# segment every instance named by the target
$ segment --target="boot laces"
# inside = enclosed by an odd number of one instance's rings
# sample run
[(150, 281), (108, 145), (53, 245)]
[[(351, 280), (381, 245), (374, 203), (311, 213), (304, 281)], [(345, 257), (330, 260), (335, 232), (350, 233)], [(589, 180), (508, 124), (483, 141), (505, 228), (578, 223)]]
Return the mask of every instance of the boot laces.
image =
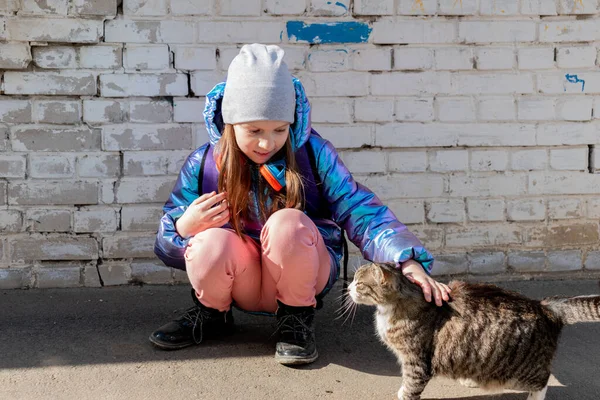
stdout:
[(181, 320), (186, 321), (192, 325), (192, 335), (193, 339), (196, 344), (202, 343), (204, 330), (203, 328), (204, 322), (208, 321), (212, 316), (209, 311), (197, 306), (188, 309), (185, 314), (181, 318)]
[(309, 336), (311, 331), (311, 327), (307, 323), (304, 318), (297, 314), (287, 314), (282, 316), (278, 322), (276, 332), (286, 336), (291, 334), (295, 340), (306, 340)]

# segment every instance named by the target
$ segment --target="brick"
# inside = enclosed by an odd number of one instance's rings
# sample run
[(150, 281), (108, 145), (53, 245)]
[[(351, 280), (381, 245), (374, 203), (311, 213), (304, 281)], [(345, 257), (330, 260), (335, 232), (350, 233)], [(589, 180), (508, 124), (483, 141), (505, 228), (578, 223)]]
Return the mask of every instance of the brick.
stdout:
[(598, 10), (598, 2), (595, 0), (558, 0), (558, 12), (560, 15), (583, 14), (596, 14)]
[(457, 41), (456, 30), (456, 26), (454, 21), (431, 20), (403, 20), (401, 24), (392, 19), (382, 19), (373, 23), (372, 39), (374, 44), (430, 44), (437, 43), (435, 44), (453, 43)]
[(5, 182), (0, 182), (0, 205), (4, 205), (7, 204), (7, 183)]
[(176, 269), (172, 269), (174, 280), (173, 284), (190, 284), (189, 278), (186, 271), (184, 271)]
[(471, 152), (470, 169), (474, 171), (503, 171), (507, 169), (508, 159), (508, 152), (504, 150), (481, 150), (483, 151), (472, 150)]
[(321, 136), (330, 141), (337, 148), (359, 148), (365, 145), (374, 145), (374, 137), (373, 128), (368, 125), (363, 125), (355, 124), (347, 126), (342, 130), (337, 125), (321, 125), (317, 124), (312, 127), (321, 134)]
[(496, 274), (506, 272), (506, 256), (504, 252), (472, 252), (474, 253), (469, 253), (470, 263), (469, 271), (474, 274)]
[(0, 45), (0, 69), (26, 69), (32, 59), (30, 48), (26, 43), (4, 43)]
[(517, 99), (517, 118), (521, 121), (542, 121), (555, 120), (555, 99), (544, 97), (535, 98), (537, 97), (521, 97)]
[(21, 155), (17, 155), (3, 154), (0, 153), (0, 176), (3, 178), (24, 178), (26, 173), (26, 160), (25, 156)]
[(588, 164), (588, 147), (583, 148), (555, 149), (550, 149), (550, 168), (557, 170), (577, 170), (582, 171), (587, 170)]
[(509, 47), (491, 47), (476, 50), (476, 61), (478, 70), (511, 70), (515, 68), (516, 64), (515, 52), (513, 48)]
[(185, 151), (175, 152), (170, 152), (167, 156), (167, 175), (178, 175), (186, 160), (189, 154), (189, 151)]
[(308, 55), (309, 67), (311, 71), (320, 72), (328, 72), (345, 71), (349, 69), (350, 65), (350, 59), (348, 50), (344, 49), (336, 49), (332, 50), (311, 50)]
[(197, 96), (203, 96), (212, 90), (215, 85), (220, 82), (225, 81), (225, 74), (221, 72), (217, 71), (196, 71), (191, 74), (191, 89), (193, 94)]
[(311, 121), (318, 123), (346, 123), (348, 124), (352, 122), (352, 102), (348, 99), (326, 98), (315, 98), (311, 103)]
[(508, 254), (508, 267), (513, 269), (518, 272), (538, 272), (545, 269), (546, 259), (545, 255), (543, 251), (510, 251)]
[(344, 162), (350, 171), (355, 174), (370, 173), (383, 173), (386, 169), (387, 160), (384, 153), (380, 151), (367, 151), (363, 150), (358, 152), (344, 152), (342, 158)]
[(170, 64), (170, 60), (169, 49), (167, 45), (126, 45), (124, 51), (124, 56), (123, 60), (125, 68), (137, 70), (163, 70), (169, 68)]
[[(451, 89), (450, 80), (450, 74), (446, 72), (437, 72), (425, 71), (427, 72), (405, 73), (401, 72), (385, 73), (371, 76), (371, 94), (386, 96), (386, 95), (393, 96), (398, 94), (398, 87), (403, 87), (402, 94), (408, 96), (428, 94), (439, 94), (450, 93)], [(363, 95), (359, 93), (349, 95)]]
[(0, 2), (0, 15), (11, 15), (19, 10), (20, 6), (20, 0), (3, 0), (1, 1)]
[(131, 265), (131, 277), (134, 282), (140, 282), (148, 284), (160, 284), (171, 283), (173, 279), (171, 273), (171, 268), (166, 267), (162, 262), (154, 260), (148, 260), (146, 261), (133, 261)]
[(129, 121), (129, 103), (122, 100), (85, 99), (83, 102), (83, 118), (85, 122), (92, 123), (117, 123)]
[(458, 41), (466, 43), (488, 43), (521, 42), (532, 42), (536, 40), (537, 30), (537, 24), (533, 21), (460, 21), (458, 25)]
[(379, 47), (377, 48), (357, 49), (353, 51), (352, 56), (353, 69), (360, 71), (376, 71), (391, 70), (392, 51), (390, 49), (383, 47)]
[(167, 200), (170, 194), (174, 184), (173, 177), (149, 177), (141, 179), (137, 178), (124, 178), (116, 184), (115, 191), (116, 201), (119, 203), (140, 203), (163, 202)]
[(582, 218), (584, 215), (583, 208), (583, 204), (580, 199), (572, 198), (565, 198), (561, 199), (552, 199), (548, 200), (548, 206), (549, 218), (555, 220), (563, 219), (567, 219)]
[(97, 269), (101, 279), (104, 286), (112, 286), (123, 285), (128, 284), (131, 278), (131, 269), (129, 263), (119, 262), (105, 262), (105, 263), (98, 265)]
[(380, 122), (393, 121), (395, 116), (394, 111), (394, 103), (393, 99), (375, 99), (369, 98), (363, 99), (356, 99), (354, 105), (354, 118), (356, 121), (367, 122)]
[(561, 124), (540, 124), (538, 127), (537, 139), (536, 140), (538, 145), (579, 145), (584, 144), (597, 143), (598, 139), (595, 128), (592, 124), (570, 123), (563, 123)]
[(520, 13), (524, 15), (542, 16), (549, 15), (557, 15), (557, 9), (555, 0), (530, 0), (521, 3)]
[[(196, 122), (200, 123), (204, 122), (203, 112), (205, 103), (205, 99), (177, 98), (173, 98), (173, 118), (175, 122)], [(314, 111), (313, 114), (314, 117)]]
[(66, 260), (89, 260), (98, 258), (98, 243), (94, 238), (78, 237), (39, 237), (30, 237), (10, 239), (9, 241), (11, 249), (11, 260), (14, 262), (36, 260), (55, 260), (59, 261)]
[(167, 0), (123, 0), (123, 12), (125, 16), (163, 16), (168, 14), (168, 4)]
[(306, 4), (304, 1), (290, 0), (265, 0), (265, 11), (267, 14), (278, 15), (299, 15), (303, 14), (306, 10)]
[(101, 139), (100, 132), (84, 126), (63, 127), (38, 125), (24, 125), (11, 128), (12, 144), (13, 151), (54, 151), (58, 152), (100, 150)]
[(446, 122), (474, 121), (476, 118), (476, 107), (473, 99), (468, 97), (439, 97), (435, 99), (438, 112), (438, 120)]
[(293, 72), (305, 69), (306, 63), (307, 53), (308, 49), (301, 47), (297, 47), (281, 46), (285, 53), (285, 57), (284, 58), (287, 64), (289, 69)]
[(451, 248), (459, 248), (486, 247), (501, 246), (521, 243), (522, 237), (520, 229), (512, 225), (492, 224), (480, 224), (476, 225), (471, 225), (467, 227), (461, 226), (448, 226), (446, 229), (446, 247)]
[(190, 126), (169, 124), (159, 125), (133, 125), (126, 124), (122, 125), (107, 125), (102, 127), (102, 133), (104, 146), (104, 150), (112, 151), (133, 150), (175, 150), (190, 149), (192, 146), (192, 138)]
[[(4, 233), (11, 232), (13, 233), (20, 232), (23, 225), (22, 217), (21, 212), (14, 210), (0, 210), (0, 232)], [(2, 258), (0, 249), (0, 259)]]
[(504, 16), (515, 15), (519, 14), (519, 3), (511, 0), (501, 0), (493, 2), (486, 2), (480, 3), (480, 15), (491, 15)]
[(600, 97), (595, 98), (594, 107), (593, 113), (594, 119), (600, 119)]
[(190, 21), (177, 21), (173, 20), (163, 21), (134, 21), (122, 19), (116, 19), (105, 22), (105, 42), (109, 43), (113, 42), (120, 43), (157, 43), (178, 44), (195, 43), (195, 23)]
[(114, 179), (106, 179), (99, 182), (99, 204), (105, 204), (110, 205), (116, 203), (115, 194), (115, 187), (118, 181)]
[(326, 0), (310, 0), (310, 14), (317, 16), (343, 16), (347, 14), (350, 7), (350, 0), (343, 0), (335, 2), (330, 1)]
[(354, 15), (374, 15), (378, 16), (383, 15), (394, 15), (394, 0), (354, 0), (354, 6), (353, 11)]
[(579, 250), (570, 250), (568, 251), (552, 251), (548, 252), (547, 261), (548, 259), (548, 271), (573, 271), (582, 269), (582, 252)]
[(507, 206), (507, 213), (509, 221), (536, 221), (545, 220), (546, 216), (546, 207), (544, 199), (518, 199), (520, 200), (508, 201)]
[(86, 287), (93, 287), (97, 288), (102, 286), (100, 282), (98, 270), (96, 265), (86, 265), (83, 269), (83, 285)]
[[(308, 94), (313, 97), (360, 96), (364, 96), (368, 94), (368, 75), (360, 72), (339, 72), (337, 73), (316, 73), (308, 74), (300, 73), (298, 77), (302, 82)], [(352, 85), (348, 85), (348, 82), (352, 82)]]
[(596, 194), (600, 183), (600, 175), (580, 172), (573, 172), (568, 171), (564, 172), (542, 172), (530, 173), (528, 177), (529, 181), (529, 193), (537, 195), (551, 195), (574, 194)]
[(538, 89), (540, 93), (557, 94), (563, 95), (566, 94), (593, 94), (600, 93), (600, 73), (593, 71), (595, 72), (586, 72), (579, 74), (565, 74), (564, 72), (554, 73), (541, 73), (537, 75), (538, 85)]
[(229, 66), (235, 57), (240, 53), (241, 46), (237, 45), (239, 46), (233, 47), (219, 46), (218, 51), (219, 49), (219, 53), (218, 64), (220, 69), (226, 71), (227, 71)]
[(60, 124), (74, 124), (79, 123), (82, 119), (82, 106), (80, 101), (56, 100), (40, 100), (34, 102), (34, 118), (37, 123)]
[(504, 73), (491, 73), (489, 74), (472, 75), (462, 74), (456, 74), (452, 76), (452, 92), (456, 94), (468, 95), (481, 94), (512, 94), (510, 93), (525, 94), (534, 93), (534, 75), (527, 73), (514, 74)]
[(75, 156), (69, 155), (42, 155), (32, 154), (30, 157), (30, 164), (29, 168), (31, 178), (66, 178), (73, 177), (75, 169)]
[(434, 62), (434, 50), (430, 48), (423, 48), (401, 47), (394, 49), (394, 69), (401, 70), (421, 70), (433, 68)]
[(8, 189), (8, 202), (12, 205), (72, 205), (97, 204), (98, 200), (98, 184), (94, 182), (76, 181), (19, 181), (10, 183)]
[(518, 68), (524, 70), (529, 70), (550, 69), (555, 67), (554, 52), (554, 47), (540, 47), (542, 48), (534, 47), (526, 47), (517, 49)]
[(118, 154), (108, 154), (102, 153), (100, 154), (86, 154), (78, 155), (77, 160), (77, 166), (78, 176), (82, 177), (99, 178), (107, 178), (119, 176), (121, 167), (120, 166), (120, 158)]
[(477, 117), (479, 120), (496, 121), (512, 121), (516, 120), (517, 114), (515, 100), (511, 97), (480, 97), (477, 103)]
[(434, 118), (433, 98), (421, 97), (417, 98), (399, 98), (396, 102), (396, 120), (401, 121), (408, 121), (423, 122), (432, 121)]
[(549, 226), (535, 225), (525, 230), (525, 239), (524, 244), (529, 247), (558, 248), (571, 245), (580, 246), (587, 244), (597, 245), (599, 239), (598, 230), (598, 222), (593, 223), (574, 223), (566, 225), (553, 225)]
[(5, 94), (38, 95), (96, 95), (96, 80), (92, 74), (84, 72), (40, 72), (36, 73), (22, 72), (9, 72), (4, 72), (5, 90)]
[(536, 149), (534, 150), (519, 150), (512, 152), (511, 157), (510, 168), (514, 170), (522, 170), (526, 171), (537, 170), (541, 170), (545, 169), (548, 163), (548, 154), (546, 150), (542, 149)]
[(164, 100), (132, 100), (130, 103), (130, 121), (138, 123), (165, 123), (173, 121), (173, 107), (170, 101)]
[(430, 153), (429, 165), (431, 171), (439, 172), (460, 171), (466, 171), (468, 168), (468, 150), (438, 150)]
[(398, 15), (435, 15), (437, 12), (437, 0), (425, 0), (417, 2), (413, 0), (400, 0), (398, 10)]
[(176, 69), (185, 70), (213, 70), (217, 68), (216, 55), (216, 47), (177, 46), (174, 46), (174, 61)]
[(445, 201), (432, 201), (426, 203), (427, 217), (427, 221), (434, 223), (454, 223), (463, 222), (465, 219), (465, 206), (463, 201), (459, 200), (449, 200)]
[(83, 43), (98, 43), (103, 33), (103, 21), (71, 19), (66, 18), (62, 19), (24, 18), (6, 20), (6, 29), (11, 40), (18, 41), (60, 42)]
[(28, 123), (32, 122), (32, 105), (31, 101), (27, 100), (0, 100), (0, 121), (6, 123)]
[[(584, 266), (586, 270), (595, 270), (600, 269), (600, 251), (589, 251), (586, 256)], [(2, 278), (0, 276), (0, 282), (2, 282)]]
[(13, 268), (5, 269), (1, 268), (0, 271), (0, 290), (13, 289), (19, 289), (29, 287), (32, 279), (30, 269), (18, 268)]
[(587, 20), (553, 21), (544, 21), (539, 24), (539, 42), (577, 42), (594, 41), (600, 39), (600, 27), (595, 19), (589, 19)]
[(34, 47), (32, 48), (34, 64), (41, 68), (64, 69), (74, 69), (78, 67), (77, 54), (76, 48), (71, 46), (48, 46), (46, 47)]
[(150, 96), (186, 96), (188, 93), (187, 75), (183, 74), (102, 74), (100, 77), (100, 89), (102, 96), (107, 97)]
[(434, 266), (432, 270), (432, 275), (436, 276), (443, 275), (447, 275), (462, 274), (467, 272), (468, 268), (468, 264), (467, 255), (463, 253), (458, 254), (443, 254), (435, 257)]
[(213, 0), (171, 0), (170, 5), (171, 14), (176, 15), (210, 15), (213, 11)]
[[(192, 125), (193, 133), (193, 143), (194, 143), (192, 147), (195, 148), (200, 147), (200, 146), (209, 142), (208, 132), (206, 128), (205, 124), (194, 124)], [(314, 130), (314, 125), (313, 128)]]
[(49, 14), (62, 15), (66, 15), (68, 10), (68, 0), (22, 0), (22, 6), (19, 14), (33, 14), (44, 15)]
[(71, 6), (70, 13), (81, 15), (104, 16), (115, 16), (117, 12), (117, 0), (71, 0)]
[(220, 0), (220, 15), (229, 16), (260, 16), (261, 12), (261, 0)]
[(161, 206), (155, 205), (156, 206), (140, 205), (124, 205), (121, 210), (121, 231), (152, 231), (158, 228), (160, 220), (163, 214)]
[(449, 179), (449, 195), (455, 197), (483, 197), (506, 196), (520, 196), (526, 194), (527, 190), (527, 175), (509, 175), (475, 176), (450, 175)]
[(159, 152), (151, 152), (146, 151), (142, 152), (125, 152), (123, 156), (123, 174), (126, 176), (130, 175), (139, 176), (166, 175), (167, 171), (167, 155)]
[(597, 49), (594, 47), (587, 46), (585, 47), (561, 47), (557, 48), (557, 55), (556, 53), (557, 65), (560, 68), (581, 68), (594, 67), (597, 56)]
[(34, 286), (41, 289), (52, 288), (69, 288), (81, 286), (81, 266), (71, 266), (69, 267), (40, 268), (34, 272), (36, 285)]
[(78, 233), (111, 232), (117, 231), (117, 214), (113, 208), (83, 208), (74, 212), (74, 232)]
[(435, 68), (438, 70), (471, 70), (474, 66), (474, 62), (473, 49), (466, 47), (460, 47), (454, 48), (451, 47), (447, 48), (443, 48), (435, 49)]
[(277, 44), (281, 41), (280, 37), (284, 31), (284, 26), (283, 22), (248, 21), (221, 21), (217, 22), (207, 21), (200, 21), (198, 24), (198, 34), (197, 38), (199, 43), (250, 43)]
[(388, 206), (396, 216), (398, 220), (405, 224), (414, 224), (421, 223), (425, 222), (425, 217), (424, 206), (423, 201), (399, 200), (392, 200), (387, 203)]
[(25, 217), (25, 227), (29, 230), (37, 232), (68, 232), (72, 229), (71, 220), (71, 211), (67, 209), (47, 209), (31, 208), (26, 210)]
[(81, 68), (104, 69), (116, 69), (122, 67), (123, 49), (121, 45), (96, 45), (94, 46), (83, 46), (78, 48), (79, 63)]
[(489, 222), (502, 221), (506, 220), (504, 211), (505, 207), (504, 200), (498, 199), (467, 199), (467, 208), (468, 216), (470, 221), (478, 222), (485, 221)]
[(477, 0), (462, 0), (459, 2), (439, 2), (439, 10), (440, 14), (444, 15), (473, 15), (477, 13)]
[(407, 198), (424, 198), (439, 197), (444, 194), (444, 178), (438, 175), (412, 174), (394, 174), (390, 175), (375, 175), (365, 176), (362, 180), (364, 184), (380, 196), (381, 200)]
[(593, 103), (594, 99), (588, 96), (581, 97), (576, 97), (558, 98), (556, 105), (556, 119), (570, 121), (588, 121), (592, 119), (593, 107)]
[(427, 168), (427, 153), (423, 151), (393, 151), (388, 153), (388, 168), (390, 172), (425, 172)]
[(150, 258), (154, 257), (154, 250), (153, 252), (155, 238), (155, 234), (135, 234), (129, 233), (126, 235), (117, 233), (113, 236), (103, 238), (102, 242), (103, 256), (106, 258)]

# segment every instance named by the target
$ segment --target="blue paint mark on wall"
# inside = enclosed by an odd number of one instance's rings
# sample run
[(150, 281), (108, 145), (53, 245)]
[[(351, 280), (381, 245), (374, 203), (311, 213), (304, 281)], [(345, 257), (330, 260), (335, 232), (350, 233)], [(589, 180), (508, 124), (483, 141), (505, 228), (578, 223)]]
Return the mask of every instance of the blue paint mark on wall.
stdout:
[[(568, 82), (573, 83), (580, 83), (582, 84), (582, 88), (581, 90), (583, 93), (585, 85), (585, 80), (580, 79), (577, 74), (566, 74), (565, 76)], [(565, 90), (566, 92), (566, 87)]]
[(346, 22), (318, 23), (311, 24), (300, 21), (288, 21), (286, 25), (288, 38), (291, 41), (313, 43), (317, 44), (322, 43), (366, 43), (373, 29), (366, 23), (352, 21)]

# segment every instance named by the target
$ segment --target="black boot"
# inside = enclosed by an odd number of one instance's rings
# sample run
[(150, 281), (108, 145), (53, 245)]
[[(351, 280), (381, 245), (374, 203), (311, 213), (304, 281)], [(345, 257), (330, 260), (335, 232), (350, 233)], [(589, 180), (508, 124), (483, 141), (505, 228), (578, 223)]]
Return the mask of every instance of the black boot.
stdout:
[(214, 338), (231, 334), (234, 330), (233, 321), (233, 316), (231, 310), (223, 312), (202, 305), (196, 296), (195, 290), (192, 288), (192, 296), (195, 306), (190, 308), (178, 319), (170, 322), (164, 325), (150, 335), (149, 340), (159, 348), (168, 350), (184, 348), (195, 344), (199, 344), (205, 339)]
[(306, 364), (314, 362), (318, 357), (318, 353), (316, 347), (314, 329), (314, 321), (315, 309), (312, 307), (295, 307), (286, 305), (278, 301), (278, 309), (276, 314), (278, 329), (280, 337), (276, 347), (275, 359), (280, 363), (285, 365)]

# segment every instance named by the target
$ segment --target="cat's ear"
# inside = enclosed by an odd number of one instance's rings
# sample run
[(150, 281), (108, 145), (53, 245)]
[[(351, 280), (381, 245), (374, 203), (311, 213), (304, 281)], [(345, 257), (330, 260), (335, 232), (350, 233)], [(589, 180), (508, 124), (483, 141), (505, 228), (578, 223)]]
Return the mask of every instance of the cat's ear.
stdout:
[(379, 264), (380, 278), (380, 284), (383, 285), (390, 284), (394, 279), (394, 275), (387, 265), (381, 264), (380, 266)]

